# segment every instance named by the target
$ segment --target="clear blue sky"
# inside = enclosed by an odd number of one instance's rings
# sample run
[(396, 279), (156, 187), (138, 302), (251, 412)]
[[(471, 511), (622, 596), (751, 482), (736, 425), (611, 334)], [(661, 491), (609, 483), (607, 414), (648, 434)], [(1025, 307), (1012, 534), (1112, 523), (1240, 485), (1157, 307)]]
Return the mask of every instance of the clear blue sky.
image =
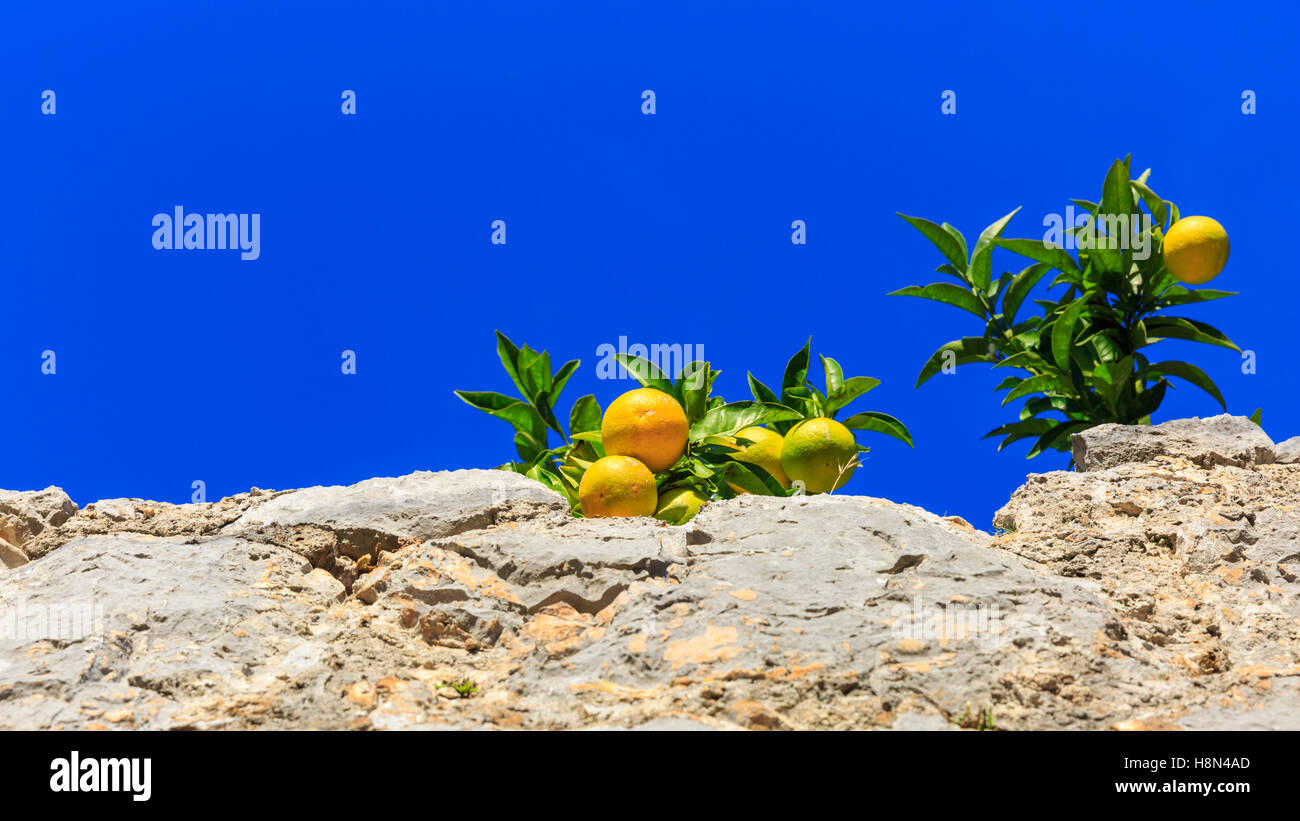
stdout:
[[(343, 483), (418, 470), (495, 465), (512, 457), (509, 426), (462, 405), (451, 389), (510, 390), (494, 354), (493, 329), (582, 364), (560, 405), (594, 392), (605, 405), (629, 384), (595, 380), (595, 348), (618, 340), (702, 344), (727, 398), (747, 398), (745, 371), (777, 384), (786, 359), (803, 342), (884, 383), (850, 409), (887, 411), (910, 425), (917, 447), (863, 433), (873, 450), (847, 489), (963, 516), (982, 528), (1027, 474), (1065, 467), (1061, 453), (1026, 461), (1027, 442), (999, 454), (983, 432), (1013, 417), (991, 390), (1000, 377), (977, 365), (912, 389), (920, 365), (941, 342), (977, 331), (975, 318), (942, 305), (884, 295), (906, 284), (933, 282), (939, 254), (894, 211), (950, 221), (971, 236), (1017, 205), (1025, 206), (1006, 234), (1040, 238), (1043, 214), (1063, 211), (1070, 197), (1098, 200), (1106, 166), (1126, 153), (1184, 213), (1214, 215), (1232, 235), (1232, 260), (1214, 285), (1243, 294), (1191, 310), (1258, 354), (1258, 373), (1245, 376), (1235, 352), (1169, 341), (1170, 358), (1192, 358), (1217, 380), (1235, 414), (1264, 407), (1265, 428), (1276, 440), (1300, 433), (1289, 341), (1294, 333), (1291, 245), (1300, 30), (1295, 4), (1184, 4), (1140, 10), (1132, 4), (743, 4), (524, 4), (229, 2), (7, 5), (0, 15), (0, 131), (4, 232), (0, 488), (64, 487), (78, 503), (122, 495), (187, 502), (194, 479), (206, 481), (209, 500), (248, 489)], [(236, 252), (154, 250), (152, 217), (180, 205), (189, 211), (261, 214), (261, 258), (242, 262)], [(1211, 398), (1187, 385), (1170, 396), (1156, 420), (1219, 412)], [(1019, 270), (1027, 262), (999, 250), (994, 271)], [(807, 221), (808, 245), (790, 244), (791, 220)], [(489, 243), (494, 219), (507, 220), (507, 246)], [(957, 116), (940, 114), (943, 90), (957, 91)], [(357, 115), (340, 113), (342, 90), (357, 91)], [(358, 374), (341, 374), (342, 350), (356, 350)], [(1242, 90), (1256, 91), (1258, 114), (1241, 114)], [(657, 92), (657, 114), (641, 114), (642, 90)], [(41, 114), (42, 90), (57, 92), (55, 115)], [(57, 374), (41, 374), (41, 352), (56, 352)]]

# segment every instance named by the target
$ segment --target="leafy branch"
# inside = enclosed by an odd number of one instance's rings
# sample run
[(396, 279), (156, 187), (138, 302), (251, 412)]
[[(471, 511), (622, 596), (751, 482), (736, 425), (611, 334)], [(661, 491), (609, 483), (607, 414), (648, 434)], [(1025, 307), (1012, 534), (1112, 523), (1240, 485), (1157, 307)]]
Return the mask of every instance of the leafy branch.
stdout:
[[(985, 228), (968, 254), (966, 239), (954, 226), (898, 214), (934, 244), (947, 261), (936, 270), (956, 280), (902, 288), (890, 294), (928, 299), (962, 309), (984, 321), (983, 335), (962, 337), (944, 344), (923, 365), (916, 384), (920, 386), (937, 373), (980, 361), (1015, 372), (997, 385), (995, 391), (1007, 391), (1001, 404), (1024, 400), (1017, 420), (993, 429), (986, 436), (1003, 436), (999, 450), (1020, 439), (1035, 439), (1028, 456), (1069, 448), (1069, 435), (1102, 423), (1148, 424), (1176, 377), (1206, 392), (1226, 410), (1226, 402), (1212, 379), (1198, 366), (1179, 360), (1151, 361), (1149, 347), (1165, 339), (1181, 339), (1240, 351), (1225, 334), (1205, 322), (1165, 313), (1169, 309), (1232, 296), (1232, 292), (1184, 287), (1166, 268), (1159, 250), (1165, 233), (1180, 217), (1176, 204), (1161, 198), (1146, 184), (1150, 170), (1130, 180), (1130, 158), (1115, 161), (1107, 173), (1100, 203), (1072, 200), (1088, 214), (1083, 226), (1067, 226), (1063, 233), (1076, 238), (1077, 256), (1046, 240), (1001, 238), (1004, 230), (1019, 208)], [(1000, 246), (1033, 261), (1018, 273), (992, 277), (992, 251)], [(1051, 272), (1057, 272), (1046, 288), (1065, 288), (1056, 300), (1032, 300), (1040, 312), (1020, 317), (1031, 291)], [(1144, 205), (1149, 217), (1133, 230)], [(1134, 255), (1134, 247), (1152, 250), (1143, 258)]]

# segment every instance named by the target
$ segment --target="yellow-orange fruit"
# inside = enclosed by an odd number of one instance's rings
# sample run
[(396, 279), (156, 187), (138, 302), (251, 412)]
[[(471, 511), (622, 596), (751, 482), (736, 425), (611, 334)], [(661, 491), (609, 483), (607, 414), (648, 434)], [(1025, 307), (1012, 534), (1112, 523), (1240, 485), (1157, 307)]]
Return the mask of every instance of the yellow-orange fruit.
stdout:
[(644, 464), (629, 456), (615, 455), (598, 459), (583, 474), (579, 484), (579, 497), (583, 514), (591, 518), (607, 517), (652, 516), (656, 510), (658, 498), (654, 476)]
[(628, 392), (614, 400), (606, 410), (601, 423), (602, 442), (607, 454), (629, 456), (641, 462), (651, 471), (656, 473), (666, 470), (681, 458), (686, 450), (689, 428), (684, 410), (674, 398), (663, 392), (652, 388), (640, 388)]

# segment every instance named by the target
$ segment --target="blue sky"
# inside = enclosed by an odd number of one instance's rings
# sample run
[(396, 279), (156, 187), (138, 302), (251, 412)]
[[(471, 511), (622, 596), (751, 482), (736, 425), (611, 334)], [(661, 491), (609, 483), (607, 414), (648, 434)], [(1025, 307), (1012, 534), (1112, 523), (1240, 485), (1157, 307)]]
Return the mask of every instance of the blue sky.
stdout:
[[(0, 488), (63, 486), (79, 504), (117, 495), (187, 502), (198, 479), (211, 499), (249, 489), (343, 483), (423, 469), (493, 466), (512, 457), (509, 426), (464, 406), (452, 389), (510, 390), (494, 354), (493, 329), (582, 364), (560, 404), (594, 392), (604, 405), (631, 385), (595, 379), (596, 347), (619, 340), (702, 345), (728, 399), (747, 398), (745, 371), (777, 384), (786, 359), (811, 335), (814, 349), (884, 383), (849, 409), (893, 413), (913, 430), (916, 448), (864, 433), (873, 449), (847, 489), (963, 516), (982, 528), (1027, 474), (1065, 467), (1057, 452), (1026, 462), (1027, 442), (1000, 453), (983, 432), (1014, 417), (991, 390), (1001, 377), (974, 365), (912, 389), (921, 364), (941, 342), (978, 331), (976, 319), (948, 306), (884, 295), (904, 285), (937, 281), (938, 253), (894, 212), (950, 221), (971, 236), (1019, 204), (1008, 236), (1041, 237), (1043, 214), (1062, 212), (1071, 197), (1096, 200), (1109, 162), (1126, 154), (1183, 213), (1212, 215), (1229, 230), (1233, 256), (1214, 286), (1243, 293), (1185, 313), (1212, 322), (1257, 355), (1257, 373), (1244, 375), (1235, 352), (1168, 341), (1168, 358), (1192, 359), (1216, 378), (1234, 414), (1264, 406), (1265, 429), (1277, 440), (1300, 433), (1290, 347), (1289, 208), (1297, 180), (1297, 7), (1181, 3), (1176, 11), (1099, 3), (1083, 12), (1039, 3), (957, 4), (726, 4), (465, 4), (192, 2), (12, 7), (0, 12), (0, 104), (6, 252), (0, 358), (5, 390)], [(261, 258), (242, 262), (237, 252), (154, 250), (152, 217), (180, 205), (188, 211), (261, 214)], [(1169, 396), (1155, 421), (1219, 412), (1210, 397), (1187, 385)], [(1019, 270), (1026, 261), (999, 250), (994, 271)], [(793, 219), (807, 221), (807, 245), (789, 242)], [(342, 90), (356, 90), (357, 115), (340, 112)], [(507, 245), (489, 242), (495, 219), (507, 221)], [(956, 116), (940, 113), (943, 90), (957, 92)], [(341, 351), (356, 351), (357, 374), (341, 374)], [(657, 113), (641, 114), (642, 90), (656, 91)], [(41, 114), (42, 90), (56, 91), (56, 114)], [(1258, 114), (1242, 115), (1243, 90), (1256, 92)], [(42, 374), (42, 351), (56, 352), (57, 374)]]

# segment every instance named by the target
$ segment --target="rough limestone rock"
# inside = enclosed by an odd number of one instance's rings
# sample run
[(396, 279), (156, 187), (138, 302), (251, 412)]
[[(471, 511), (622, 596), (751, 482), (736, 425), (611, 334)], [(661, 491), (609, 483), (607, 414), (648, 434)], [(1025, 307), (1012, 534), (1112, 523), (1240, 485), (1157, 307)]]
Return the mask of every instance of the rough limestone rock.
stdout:
[(1291, 464), (1300, 463), (1300, 436), (1295, 436), (1277, 444), (1274, 449), (1275, 453), (1275, 461), (1280, 464)]
[[(1090, 470), (1033, 475), (996, 516), (997, 537), (917, 508), (862, 496), (746, 497), (708, 504), (694, 521), (676, 528), (651, 519), (573, 519), (558, 496), (525, 477), (493, 470), (426, 473), (295, 491), (255, 491), (208, 504), (173, 505), (113, 499), (68, 512), (50, 490), (23, 538), (32, 561), (0, 572), (0, 728), (350, 728), (354, 729), (589, 728), (700, 730), (860, 728), (921, 729), (997, 728), (1300, 728), (1300, 467), (1265, 460), (1229, 417), (1184, 422), (1143, 445), (1140, 437), (1169, 426), (1092, 437)], [(1206, 429), (1204, 447), (1188, 431)]]
[(29, 560), (25, 552), (0, 538), (0, 568), (11, 568), (26, 564)]
[(24, 549), (30, 541), (48, 528), (60, 526), (77, 513), (78, 508), (60, 488), (50, 487), (44, 490), (23, 492), (0, 490), (0, 570), (26, 564), (31, 554), (31, 549)]
[(1153, 426), (1109, 424), (1100, 425), (1071, 436), (1074, 463), (1079, 471), (1092, 471), (1132, 462), (1150, 462), (1159, 457), (1184, 458), (1205, 467), (1215, 465), (1248, 466), (1275, 462), (1273, 443), (1260, 427), (1245, 417), (1224, 414), (1215, 417), (1176, 420)]
[(1300, 466), (1261, 463), (1249, 467), (1204, 466), (1199, 458), (1161, 457), (1154, 463), (1127, 463), (1084, 473), (1058, 472), (1032, 476), (994, 517), (994, 525), (1006, 532), (994, 544), (1064, 576), (1095, 580), (1116, 618), (1099, 649), (1155, 664), (1145, 686), (1160, 696), (1134, 712), (1134, 720), (1151, 727), (1221, 728), (1259, 726), (1300, 730), (1300, 712), (1278, 706), (1295, 702), (1300, 673)]
[(201, 537), (215, 535), (226, 525), (238, 518), (249, 506), (263, 500), (274, 492), (253, 489), (249, 492), (211, 503), (178, 505), (137, 499), (111, 499), (98, 501), (87, 506), (61, 526), (43, 530), (23, 546), (32, 559), (39, 558), (77, 537), (108, 534), (131, 533), (160, 537), (175, 536)]
[(376, 565), (381, 554), (425, 541), (487, 526), (497, 521), (544, 512), (568, 509), (562, 498), (539, 483), (517, 474), (490, 470), (465, 470), (450, 472), (419, 472), (398, 478), (376, 478), (346, 487), (313, 487), (277, 495), (274, 499), (246, 508), (226, 531), (285, 547), (308, 558), (312, 564), (334, 573), (348, 589), (364, 570), (366, 558)]

